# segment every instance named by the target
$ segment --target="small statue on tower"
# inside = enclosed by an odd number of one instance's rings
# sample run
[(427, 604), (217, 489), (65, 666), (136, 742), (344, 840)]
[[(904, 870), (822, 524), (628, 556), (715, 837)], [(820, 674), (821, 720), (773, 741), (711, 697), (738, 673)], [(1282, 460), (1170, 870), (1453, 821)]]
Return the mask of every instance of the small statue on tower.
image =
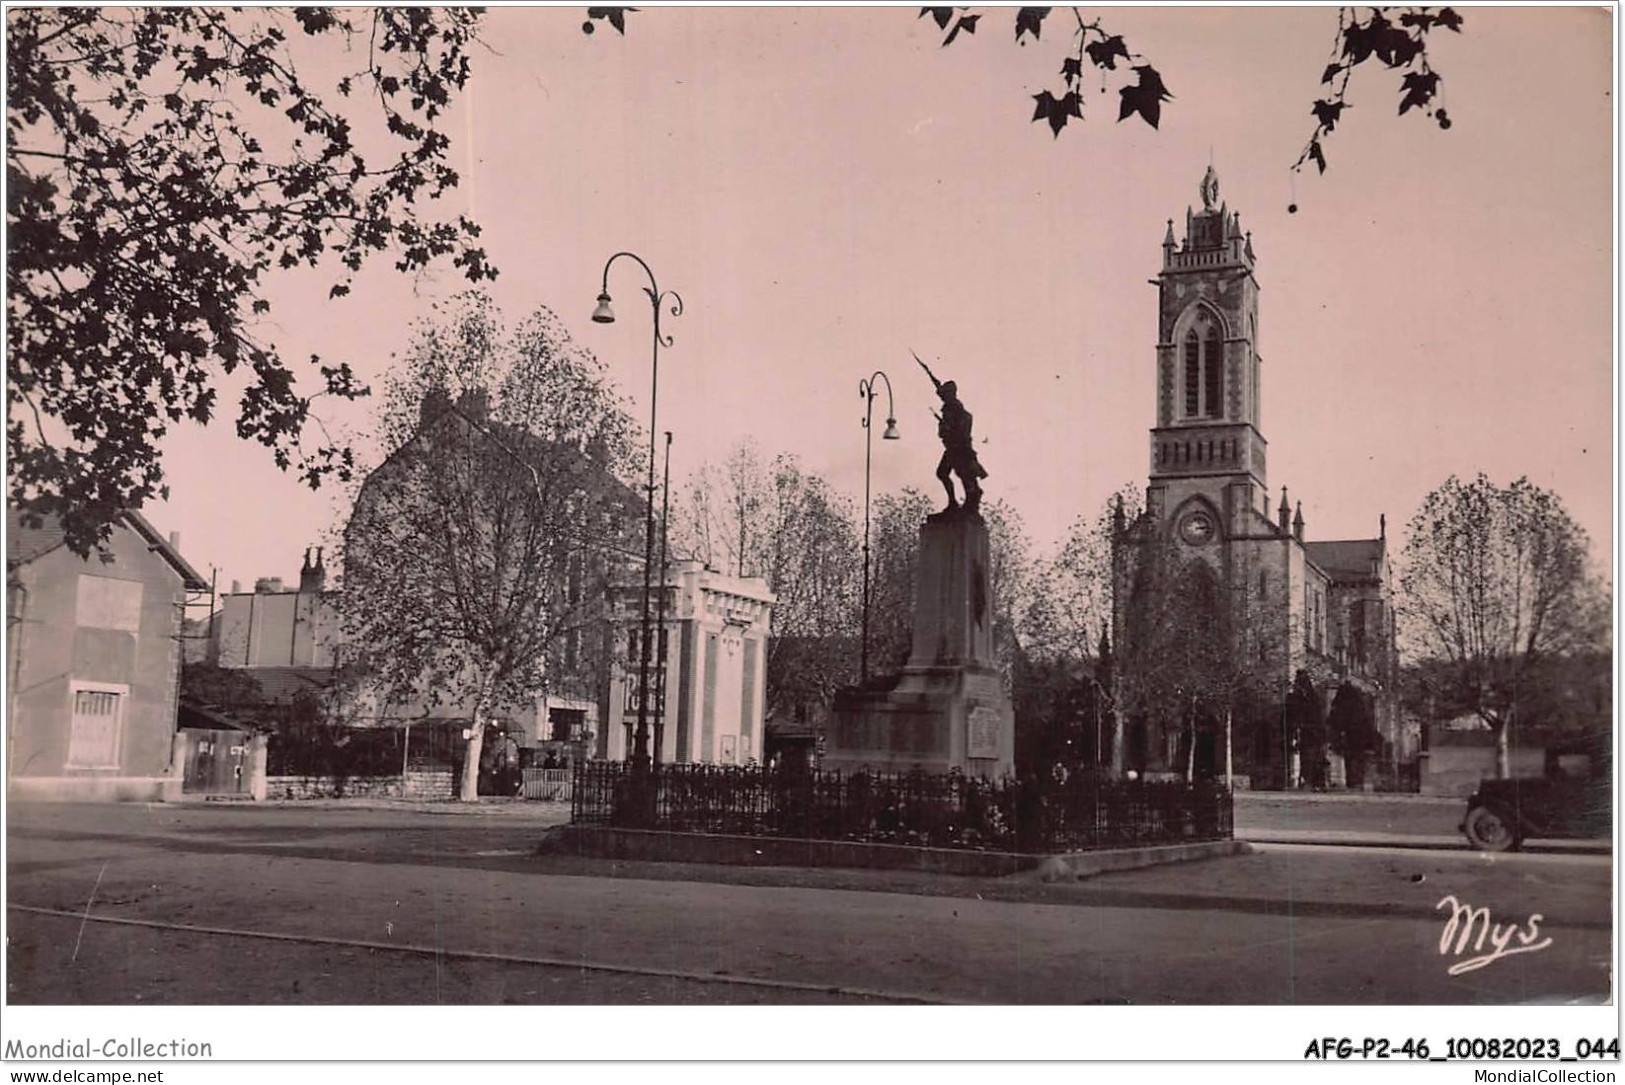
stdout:
[(1219, 197), (1219, 180), (1213, 167), (1210, 163), (1201, 183), (1199, 191), (1204, 206), (1204, 210), (1210, 212), (1214, 210), (1218, 203)]
[[(938, 434), (944, 445), (944, 452), (935, 474), (946, 490), (948, 503), (940, 516), (947, 516), (959, 511), (968, 516), (977, 516), (982, 492), (979, 480), (988, 476), (977, 458), (972, 439), (973, 417), (958, 398), (956, 382), (938, 380), (927, 365), (915, 354), (915, 359), (932, 381), (943, 404), (942, 413), (932, 412), (938, 421)], [(958, 475), (964, 492), (963, 504), (957, 499), (951, 479), (951, 475)]]

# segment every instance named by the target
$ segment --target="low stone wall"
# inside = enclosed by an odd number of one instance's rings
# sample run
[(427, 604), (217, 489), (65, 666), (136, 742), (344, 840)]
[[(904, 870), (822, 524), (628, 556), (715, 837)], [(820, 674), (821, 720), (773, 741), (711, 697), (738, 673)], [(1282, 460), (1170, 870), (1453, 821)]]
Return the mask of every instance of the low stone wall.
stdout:
[(455, 796), (453, 770), (449, 768), (410, 770), (405, 774), (402, 789), (403, 798), (429, 800), (452, 800)]
[(424, 800), (450, 799), (454, 797), (452, 769), (411, 770), (404, 775), (336, 778), (329, 776), (270, 776), (266, 782), (266, 797), (271, 800), (294, 800), (340, 798), (402, 798)]
[[(1491, 738), (1489, 743), (1451, 745), (1439, 744), (1421, 754), (1420, 785), (1422, 794), (1465, 798), (1475, 791), (1482, 780), (1496, 778), (1496, 751)], [(1516, 777), (1540, 777), (1544, 768), (1544, 749), (1516, 748), (1509, 751), (1510, 775)]]

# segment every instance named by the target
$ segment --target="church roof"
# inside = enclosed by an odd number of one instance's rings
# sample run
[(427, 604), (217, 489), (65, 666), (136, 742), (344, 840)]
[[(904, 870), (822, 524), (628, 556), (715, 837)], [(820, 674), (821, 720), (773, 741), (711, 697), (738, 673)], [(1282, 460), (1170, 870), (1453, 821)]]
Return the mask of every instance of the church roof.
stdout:
[(1385, 550), (1385, 541), (1381, 538), (1309, 542), (1304, 544), (1308, 557), (1333, 579), (1370, 579), (1379, 576)]

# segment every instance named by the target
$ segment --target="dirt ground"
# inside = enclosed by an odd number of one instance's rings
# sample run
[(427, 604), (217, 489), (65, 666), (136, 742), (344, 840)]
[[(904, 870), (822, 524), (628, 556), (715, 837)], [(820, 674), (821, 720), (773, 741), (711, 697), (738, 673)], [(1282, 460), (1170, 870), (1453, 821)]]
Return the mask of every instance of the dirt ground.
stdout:
[[(533, 854), (544, 826), (528, 815), (344, 808), (15, 806), (8, 809), (8, 988), (15, 1003), (639, 1003), (923, 1001), (1021, 1003), (1496, 1002), (1605, 997), (1610, 989), (1611, 860), (1606, 856), (1484, 855), (1469, 852), (1269, 845), (1252, 854), (1101, 876), (1075, 884), (1045, 884), (1028, 877), (977, 879), (907, 873), (618, 863)], [(1519, 923), (1539, 911), (1551, 946), (1452, 977), (1439, 949), (1444, 896), (1491, 909), (1497, 922)]]

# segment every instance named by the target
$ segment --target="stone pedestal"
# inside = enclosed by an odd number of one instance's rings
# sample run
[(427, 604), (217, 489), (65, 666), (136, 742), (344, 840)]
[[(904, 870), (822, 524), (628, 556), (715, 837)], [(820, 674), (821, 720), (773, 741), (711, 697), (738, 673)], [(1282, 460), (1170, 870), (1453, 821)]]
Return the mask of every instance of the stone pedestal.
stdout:
[(835, 698), (833, 731), (827, 736), (823, 766), (830, 769), (944, 773), (956, 768), (969, 775), (995, 777), (1014, 772), (1013, 710), (1004, 692), (993, 655), (992, 602), (989, 584), (990, 552), (987, 529), (980, 516), (934, 516), (920, 528), (912, 649), (908, 662), (891, 689), (845, 689)]

